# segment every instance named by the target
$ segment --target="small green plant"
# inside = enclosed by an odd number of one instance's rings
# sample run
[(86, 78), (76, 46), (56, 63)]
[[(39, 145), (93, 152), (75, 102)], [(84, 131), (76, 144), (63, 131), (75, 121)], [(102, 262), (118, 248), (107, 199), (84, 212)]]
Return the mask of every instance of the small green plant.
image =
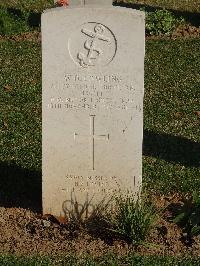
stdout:
[(156, 214), (154, 209), (152, 205), (145, 202), (136, 201), (131, 197), (124, 198), (120, 197), (116, 199), (116, 203), (117, 209), (116, 214), (112, 216), (110, 222), (112, 225), (112, 231), (118, 235), (126, 239), (133, 244), (138, 245), (145, 241), (148, 234), (152, 228), (155, 224), (156, 218)]
[(194, 193), (192, 198), (189, 199), (184, 205), (182, 209), (179, 214), (177, 214), (173, 221), (179, 225), (184, 228), (185, 231), (188, 235), (193, 236), (200, 234), (200, 195), (199, 195), (196, 193)]
[(168, 35), (172, 34), (172, 33), (176, 27), (184, 22), (184, 19), (182, 18), (176, 18), (173, 14), (173, 13), (167, 10), (157, 10), (154, 12), (146, 12), (146, 28), (147, 34), (152, 35)]

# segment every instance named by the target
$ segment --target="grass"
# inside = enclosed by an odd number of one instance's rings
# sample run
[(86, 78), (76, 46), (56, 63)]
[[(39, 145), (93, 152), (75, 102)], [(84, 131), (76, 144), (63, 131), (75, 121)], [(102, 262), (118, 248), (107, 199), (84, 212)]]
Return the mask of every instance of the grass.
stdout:
[(141, 4), (155, 7), (160, 8), (164, 8), (168, 9), (184, 11), (193, 12), (200, 12), (200, 4), (199, 0), (160, 0), (123, 0), (125, 1), (118, 0), (115, 2), (123, 2), (137, 4)]
[[(200, 5), (199, 0), (147, 0), (123, 0), (125, 1), (118, 0), (114, 1), (117, 2), (123, 2), (137, 4), (143, 4), (151, 6), (170, 9), (177, 10), (192, 12), (200, 12)], [(9, 0), (11, 1), (0, 0), (0, 7), (7, 7), (20, 9), (25, 10), (31, 10), (36, 12), (40, 12), (45, 9), (51, 7), (53, 4), (53, 0)]]
[(15, 163), (29, 169), (37, 169), (41, 167), (41, 79), (41, 68), (40, 47), (36, 44), (29, 42), (22, 42), (18, 43), (7, 41), (9, 42), (0, 42), (0, 58), (1, 66), (0, 85), (1, 89), (0, 94), (0, 157), (0, 161), (15, 161)]
[(5, 266), (36, 266), (34, 265), (41, 266), (59, 265), (72, 266), (100, 266), (98, 265), (107, 266), (121, 266), (125, 265), (127, 266), (131, 265), (138, 266), (180, 266), (193, 266), (191, 265), (199, 266), (200, 264), (199, 260), (194, 258), (175, 258), (169, 257), (147, 256), (140, 256), (135, 254), (130, 254), (126, 256), (119, 257), (113, 254), (109, 254), (98, 258), (93, 258), (89, 256), (82, 257), (78, 257), (71, 255), (66, 256), (61, 258), (51, 258), (35, 257), (29, 258), (21, 257), (17, 257), (9, 255), (5, 256), (0, 256), (0, 265)]
[(118, 197), (115, 201), (115, 206), (117, 206), (117, 212), (110, 215), (110, 212), (109, 212), (107, 220), (111, 227), (110, 231), (115, 234), (133, 244), (137, 246), (144, 243), (152, 228), (155, 228), (157, 220), (157, 216), (155, 208), (151, 205), (146, 202), (142, 201), (142, 202), (137, 201), (135, 202), (133, 197), (128, 197), (124, 199), (123, 197)]
[(40, 12), (47, 8), (49, 8), (53, 6), (54, 2), (53, 0), (9, 0), (11, 1), (0, 0), (0, 7), (7, 8), (12, 8), (25, 11), (31, 11), (29, 10), (36, 12)]
[(39, 30), (41, 22), (41, 15), (42, 11), (48, 8), (50, 8), (54, 6), (54, 1), (52, 0), (12, 0), (8, 1), (0, 0), (0, 35), (13, 35), (34, 30)]
[[(164, 194), (177, 192), (181, 193), (200, 192), (200, 176), (198, 155), (199, 149), (199, 118), (195, 112), (199, 110), (200, 65), (199, 58), (200, 39), (189, 39), (187, 40), (167, 40), (147, 41), (146, 51), (145, 74), (144, 126), (143, 184), (149, 191), (153, 190)], [(41, 55), (40, 45), (29, 41), (16, 42), (7, 40), (0, 42), (0, 60), (1, 64), (0, 75), (0, 153), (1, 182), (5, 193), (16, 193), (17, 188), (20, 195), (21, 186), (13, 184), (13, 175), (19, 179), (22, 173), (21, 169), (27, 169), (31, 171), (41, 171)], [(6, 188), (8, 178), (4, 175), (12, 172)], [(29, 186), (23, 188), (30, 194), (28, 190), (31, 185), (31, 178)], [(26, 173), (22, 175), (26, 181)], [(33, 172), (30, 177), (35, 176)]]
[(184, 40), (168, 41), (164, 40), (152, 41), (147, 42), (145, 74), (144, 126), (146, 134), (144, 145), (149, 147), (144, 148), (144, 154), (149, 156), (144, 156), (144, 180), (148, 187), (164, 193), (175, 191), (185, 193), (200, 189), (199, 155), (199, 140), (200, 134), (199, 123), (199, 119), (195, 112), (199, 109), (199, 105), (198, 100), (200, 96), (200, 78), (199, 69), (200, 71), (199, 52), (198, 47), (200, 44), (200, 39), (193, 39), (189, 40)]
[(200, 195), (196, 194), (197, 195), (193, 194), (193, 196), (185, 201), (183, 207), (178, 210), (176, 210), (175, 216), (173, 220), (173, 222), (177, 224), (185, 230), (183, 231), (188, 233), (187, 234), (191, 236), (199, 235), (200, 233)]
[[(153, 0), (145, 1), (139, 1), (114, 1), (114, 5), (118, 5), (127, 6), (131, 8), (142, 9), (146, 11), (146, 32), (151, 35), (166, 34), (170, 35), (177, 26), (181, 24), (187, 24), (198, 27), (199, 25), (199, 17), (198, 13), (200, 10), (200, 5), (194, 1), (190, 1), (190, 6), (186, 0), (180, 5), (179, 1), (158, 1)], [(19, 34), (25, 32), (35, 30), (39, 31), (41, 23), (41, 12), (45, 9), (50, 8), (54, 6), (53, 0), (12, 0), (8, 1), (0, 0), (0, 35), (6, 36)], [(171, 9), (171, 11), (165, 10), (158, 10), (165, 8)], [(185, 7), (184, 3), (187, 4)]]
[[(200, 39), (188, 39), (186, 40), (149, 40), (146, 44), (145, 79), (144, 120), (143, 184), (146, 191), (164, 194), (179, 192), (185, 194), (195, 192), (200, 193), (200, 179), (199, 160), (200, 140), (199, 117), (198, 113), (199, 109), (200, 68), (199, 53)], [(0, 72), (0, 186), (1, 190), (0, 201), (3, 206), (35, 207), (36, 202), (41, 202), (41, 104), (41, 49), (40, 44), (28, 41), (22, 41), (0, 40), (0, 61), (1, 65)], [(65, 258), (20, 258), (13, 256), (0, 256), (0, 265), (142, 265), (200, 265), (198, 260), (187, 258), (153, 257), (130, 255), (120, 258), (115, 255), (108, 255), (95, 259), (90, 257), (80, 258), (69, 256)], [(23, 22), (28, 22), (31, 14), (30, 10), (38, 12), (52, 5), (52, 1), (42, 1), (13, 0), (8, 2), (0, 0), (0, 7), (11, 7), (24, 11), (16, 16), (15, 12), (1, 9), (1, 19), (5, 24), (1, 24), (1, 33), (6, 34), (12, 33), (12, 24), (16, 27), (13, 31), (30, 31), (32, 26)], [(144, 3), (158, 6), (197, 12), (199, 7), (195, 1), (186, 1), (181, 3), (177, 1), (159, 1), (149, 0)], [(145, 1), (133, 1), (140, 3)]]
[(17, 34), (22, 32), (26, 32), (31, 30), (31, 28), (28, 24), (27, 21), (28, 19), (26, 14), (21, 12), (15, 13), (17, 12), (12, 12), (5, 9), (0, 9), (0, 34), (3, 35), (10, 35), (13, 33)]

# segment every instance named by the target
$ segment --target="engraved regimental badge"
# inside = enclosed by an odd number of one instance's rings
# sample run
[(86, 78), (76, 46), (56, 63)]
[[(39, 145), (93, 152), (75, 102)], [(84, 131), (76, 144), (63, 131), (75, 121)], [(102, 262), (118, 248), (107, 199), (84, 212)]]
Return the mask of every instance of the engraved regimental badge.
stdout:
[(90, 22), (82, 25), (73, 32), (69, 40), (68, 47), (70, 55), (74, 62), (81, 67), (85, 68), (99, 66), (104, 66), (110, 63), (114, 58), (116, 54), (117, 48), (117, 42), (115, 37), (113, 33), (109, 28), (104, 25), (100, 23), (94, 22)]

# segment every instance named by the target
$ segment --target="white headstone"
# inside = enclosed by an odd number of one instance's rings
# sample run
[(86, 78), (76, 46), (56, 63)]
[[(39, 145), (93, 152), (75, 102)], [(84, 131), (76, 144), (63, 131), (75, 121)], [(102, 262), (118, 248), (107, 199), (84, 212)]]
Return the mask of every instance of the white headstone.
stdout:
[(144, 39), (145, 25), (143, 12), (119, 7), (112, 7), (110, 2), (110, 7), (105, 5), (64, 8), (57, 8), (45, 11), (42, 16), (42, 42), (43, 64), (43, 212), (52, 214), (56, 216), (64, 216), (73, 205), (75, 200), (81, 207), (86, 201), (90, 201), (91, 210), (97, 204), (115, 194), (124, 194), (133, 193), (137, 196), (140, 191), (142, 180), (142, 154), (143, 120), (144, 68)]

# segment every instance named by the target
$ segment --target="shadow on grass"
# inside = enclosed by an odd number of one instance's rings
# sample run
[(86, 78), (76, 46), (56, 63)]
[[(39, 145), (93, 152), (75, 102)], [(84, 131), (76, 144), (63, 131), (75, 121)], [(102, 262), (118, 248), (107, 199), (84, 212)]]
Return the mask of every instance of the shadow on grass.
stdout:
[(12, 8), (8, 8), (6, 9), (8, 13), (10, 16), (14, 16), (16, 18), (20, 19), (24, 19), (24, 13), (19, 9)]
[(42, 176), (41, 172), (37, 171), (32, 171), (27, 169), (23, 169), (13, 163), (0, 162), (0, 206), (9, 208), (12, 207), (19, 207), (29, 209), (36, 212), (41, 212), (42, 208)]
[[(168, 9), (170, 11), (176, 16), (174, 17), (182, 17), (184, 18), (186, 22), (191, 23), (191, 25), (196, 26), (196, 27), (200, 26), (200, 13), (197, 13), (185, 11), (176, 10)], [(122, 1), (118, 2), (116, 0), (113, 4), (114, 6), (118, 6), (130, 8), (139, 10), (140, 9), (144, 7), (147, 12), (153, 12), (159, 9), (164, 9), (159, 7), (154, 7), (144, 4), (140, 4), (126, 3)]]
[(25, 21), (29, 27), (33, 28), (37, 28), (40, 27), (41, 23), (41, 13), (39, 13), (32, 11), (23, 11), (18, 9), (12, 8), (8, 8), (7, 11), (10, 16), (14, 16), (14, 17)]
[[(12, 8), (8, 8), (7, 10), (10, 15), (14, 15), (20, 19), (25, 19), (25, 17), (28, 17), (27, 22), (29, 26), (33, 28), (36, 27), (36, 28), (40, 27), (41, 23), (41, 13), (38, 13), (33, 11), (27, 12), (27, 11), (22, 12), (21, 10)], [(185, 11), (176, 10), (168, 9), (170, 11), (177, 17), (183, 17), (185, 20), (187, 22), (194, 26), (199, 27), (200, 25), (200, 13)], [(159, 7), (154, 7), (144, 4), (124, 3), (126, 2), (120, 1), (121, 2), (114, 1), (113, 5), (115, 6), (128, 7), (126, 8), (138, 9), (136, 10), (143, 8), (148, 12), (153, 12), (159, 9), (164, 9)]]
[[(34, 171), (22, 168), (13, 163), (0, 162), (0, 206), (9, 208), (10, 207), (19, 207), (29, 209), (36, 212), (42, 212), (42, 173), (39, 171)], [(199, 159), (200, 143), (196, 143), (192, 141), (185, 138), (173, 136), (165, 134), (157, 134), (157, 133), (145, 130), (144, 135), (143, 154), (146, 156), (156, 157), (164, 160), (169, 162), (178, 163), (190, 167), (199, 167)]]
[(183, 165), (187, 167), (199, 167), (200, 165), (199, 155), (200, 151), (200, 143), (191, 141), (191, 140), (181, 137), (174, 136), (166, 134), (159, 134), (151, 131), (145, 130), (144, 130), (143, 153), (143, 155), (148, 156), (159, 158), (164, 160), (168, 162), (177, 163)]
[(36, 28), (40, 27), (41, 23), (41, 13), (37, 13), (32, 11), (29, 13), (28, 22), (28, 23), (30, 27), (34, 27)]

